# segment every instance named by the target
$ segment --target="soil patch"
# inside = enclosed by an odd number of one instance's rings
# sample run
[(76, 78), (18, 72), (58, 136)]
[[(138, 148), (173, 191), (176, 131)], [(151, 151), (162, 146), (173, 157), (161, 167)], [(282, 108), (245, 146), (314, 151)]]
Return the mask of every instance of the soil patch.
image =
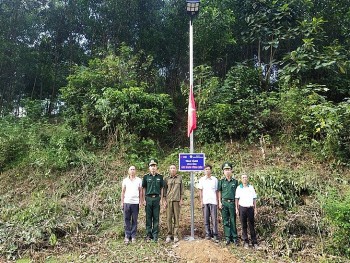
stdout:
[(192, 241), (180, 241), (177, 247), (174, 248), (175, 253), (183, 260), (189, 263), (194, 263), (219, 262), (223, 262), (238, 263), (242, 261), (240, 261), (232, 255), (228, 248), (223, 248), (209, 240), (196, 240)]

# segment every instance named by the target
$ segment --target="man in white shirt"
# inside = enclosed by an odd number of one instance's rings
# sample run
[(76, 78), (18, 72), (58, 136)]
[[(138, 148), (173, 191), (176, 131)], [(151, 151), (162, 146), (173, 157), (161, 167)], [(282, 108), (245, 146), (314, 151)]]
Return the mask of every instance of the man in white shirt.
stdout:
[(205, 239), (211, 239), (212, 237), (215, 242), (218, 242), (218, 221), (217, 216), (218, 194), (218, 182), (217, 178), (211, 175), (212, 167), (211, 165), (206, 165), (204, 169), (205, 176), (201, 177), (198, 184), (198, 187), (200, 191), (200, 198), (201, 206), (203, 210), (204, 221), (205, 227)]
[(253, 247), (258, 249), (257, 241), (254, 223), (254, 218), (257, 214), (256, 201), (257, 196), (254, 187), (248, 183), (248, 175), (244, 174), (240, 177), (242, 178), (242, 183), (237, 187), (236, 192), (235, 199), (236, 209), (236, 213), (240, 218), (242, 229), (242, 238), (244, 242), (244, 248), (249, 248), (249, 243), (247, 231), (248, 224), (249, 226), (250, 235)]
[(139, 209), (140, 200), (142, 200), (142, 179), (136, 176), (136, 170), (135, 166), (130, 166), (128, 172), (128, 177), (122, 180), (122, 185), (121, 202), (121, 206), (123, 210), (124, 218), (125, 238), (124, 240), (125, 244), (129, 244), (130, 238), (133, 243), (136, 242), (137, 224)]

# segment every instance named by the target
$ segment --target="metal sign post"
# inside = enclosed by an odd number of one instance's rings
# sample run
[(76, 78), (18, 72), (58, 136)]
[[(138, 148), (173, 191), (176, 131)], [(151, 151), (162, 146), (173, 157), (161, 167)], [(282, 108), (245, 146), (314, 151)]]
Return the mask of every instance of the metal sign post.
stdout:
[[(190, 176), (191, 204), (191, 237), (187, 240), (194, 240), (194, 171), (202, 171), (204, 170), (205, 162), (205, 154), (203, 153), (193, 153), (193, 139), (192, 141), (192, 147), (190, 150), (191, 153), (180, 153), (179, 156), (179, 171), (188, 172), (190, 172)], [(193, 136), (193, 132), (192, 131), (191, 136)]]

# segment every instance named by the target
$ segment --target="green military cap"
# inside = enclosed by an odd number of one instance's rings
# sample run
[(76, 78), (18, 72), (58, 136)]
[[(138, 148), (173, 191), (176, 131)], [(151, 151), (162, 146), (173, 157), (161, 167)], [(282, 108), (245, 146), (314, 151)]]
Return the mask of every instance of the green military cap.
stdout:
[(222, 165), (222, 170), (227, 169), (232, 169), (233, 167), (232, 163), (226, 162)]
[(149, 162), (149, 166), (153, 165), (157, 165), (157, 160), (155, 159), (151, 159)]

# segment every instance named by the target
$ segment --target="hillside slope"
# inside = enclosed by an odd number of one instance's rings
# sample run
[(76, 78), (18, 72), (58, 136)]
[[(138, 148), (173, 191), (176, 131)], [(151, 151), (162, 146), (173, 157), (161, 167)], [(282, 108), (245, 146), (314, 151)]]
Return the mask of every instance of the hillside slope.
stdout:
[[(239, 262), (309, 262), (322, 261), (345, 262), (349, 259), (339, 256), (334, 246), (334, 235), (339, 231), (326, 214), (323, 208), (327, 203), (326, 196), (336, 189), (345, 196), (349, 191), (350, 173), (348, 169), (339, 170), (316, 160), (307, 154), (292, 151), (282, 146), (268, 146), (262, 151), (261, 147), (237, 143), (207, 145), (197, 150), (206, 153), (206, 160), (213, 165), (215, 175), (221, 177), (220, 164), (227, 159), (235, 163), (234, 173), (238, 179), (241, 172), (249, 173), (259, 195), (259, 214), (257, 218), (257, 227), (260, 251), (244, 250), (240, 247), (225, 247), (223, 243), (217, 245), (203, 240), (203, 229), (202, 218), (197, 191), (195, 198), (195, 242), (182, 241), (175, 245), (165, 245), (165, 213), (161, 210), (161, 241), (157, 244), (143, 242), (145, 221), (143, 208), (140, 213), (139, 241), (135, 246), (126, 247), (122, 242), (123, 232), (122, 214), (119, 207), (121, 179), (126, 176), (127, 163), (119, 158), (117, 154), (101, 153), (69, 171), (59, 172), (33, 170), (29, 167), (16, 168), (1, 173), (0, 203), (1, 207), (0, 228), (0, 262), (9, 262), (21, 259), (19, 262), (219, 262), (222, 255), (230, 255)], [(181, 217), (181, 237), (184, 238), (190, 234), (190, 217), (189, 174), (183, 174), (187, 189)], [(177, 151), (160, 160), (160, 172), (166, 176), (169, 164), (177, 161)], [(199, 256), (202, 250), (213, 251), (205, 258)], [(146, 169), (139, 169), (139, 174), (146, 173)], [(220, 233), (222, 237), (222, 226), (220, 222)]]

